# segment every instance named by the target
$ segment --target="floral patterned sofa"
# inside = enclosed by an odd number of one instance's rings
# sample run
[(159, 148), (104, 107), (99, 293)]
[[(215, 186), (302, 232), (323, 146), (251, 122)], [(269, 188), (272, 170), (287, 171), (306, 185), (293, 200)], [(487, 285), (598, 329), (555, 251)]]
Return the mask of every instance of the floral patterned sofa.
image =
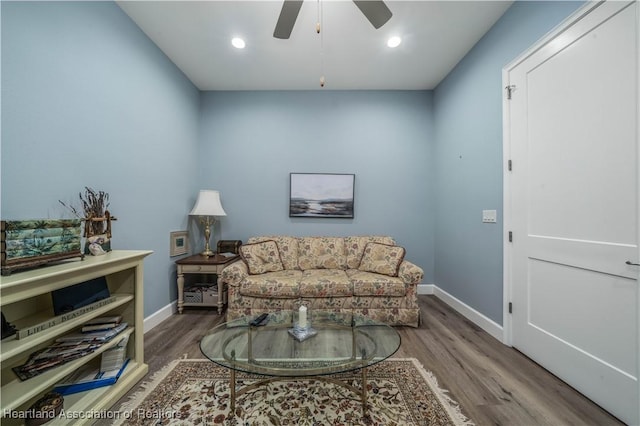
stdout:
[(240, 247), (241, 260), (231, 264), (222, 271), (220, 278), (228, 287), (228, 300), (227, 321), (246, 315), (253, 316), (266, 312), (281, 310), (293, 310), (300, 301), (304, 301), (310, 309), (361, 314), (391, 325), (404, 325), (417, 327), (419, 323), (419, 308), (417, 304), (416, 287), (423, 277), (423, 269), (403, 259), (406, 251), (387, 236), (309, 237), (274, 236), (251, 237), (246, 244)]

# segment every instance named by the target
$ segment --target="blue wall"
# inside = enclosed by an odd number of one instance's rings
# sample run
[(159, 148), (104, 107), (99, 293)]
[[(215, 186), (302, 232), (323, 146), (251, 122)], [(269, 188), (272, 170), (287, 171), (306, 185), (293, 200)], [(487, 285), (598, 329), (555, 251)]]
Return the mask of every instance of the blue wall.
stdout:
[[(1, 216), (7, 219), (70, 216), (57, 201), (75, 202), (85, 185), (111, 193), (111, 211), (120, 219), (114, 223), (114, 247), (125, 249), (151, 249), (155, 252), (146, 262), (145, 315), (149, 315), (176, 299), (174, 258), (169, 258), (169, 231), (189, 228), (194, 242), (202, 230), (186, 218), (199, 188), (219, 189), (227, 216), (216, 226), (213, 239), (243, 239), (260, 234), (320, 235), (389, 234), (407, 249), (407, 258), (425, 269), (424, 283), (433, 283), (498, 323), (502, 324), (502, 68), (583, 3), (579, 2), (516, 2), (434, 92), (365, 91), (253, 92), (199, 92), (123, 12), (112, 2), (2, 2), (2, 41)], [(287, 209), (290, 172), (352, 173), (356, 174), (355, 219), (291, 219)], [(482, 209), (498, 209), (498, 225), (481, 224)]]
[[(503, 212), (502, 95), (502, 68), (524, 51), (584, 3), (580, 2), (516, 2), (466, 56), (435, 90), (434, 98), (436, 146), (434, 150), (436, 209), (435, 252), (435, 282), (439, 287), (501, 325), (503, 310)], [(486, 209), (498, 209), (498, 224), (481, 224), (482, 211)]]
[(113, 247), (120, 249), (150, 249), (155, 252), (145, 262), (145, 315), (149, 315), (176, 298), (174, 259), (169, 258), (169, 231), (187, 228), (187, 213), (192, 206), (198, 185), (196, 170), (199, 92), (123, 12), (114, 2), (6, 2), (2, 1), (2, 127), (1, 214), (3, 219), (72, 217), (57, 200), (79, 205), (78, 194), (87, 186), (108, 192), (111, 197), (111, 211), (118, 219), (113, 225)]
[[(218, 229), (224, 238), (246, 240), (248, 236), (269, 234), (304, 235), (344, 235), (383, 234), (392, 236), (407, 249), (407, 258), (425, 268), (425, 282), (433, 282), (433, 213), (435, 206), (433, 195), (433, 116), (431, 91), (305, 91), (299, 92), (207, 92), (202, 95), (200, 147), (200, 181), (203, 187), (220, 190), (222, 202), (228, 216), (222, 220)], [(288, 218), (289, 176), (290, 172), (355, 173), (355, 219), (318, 219)]]

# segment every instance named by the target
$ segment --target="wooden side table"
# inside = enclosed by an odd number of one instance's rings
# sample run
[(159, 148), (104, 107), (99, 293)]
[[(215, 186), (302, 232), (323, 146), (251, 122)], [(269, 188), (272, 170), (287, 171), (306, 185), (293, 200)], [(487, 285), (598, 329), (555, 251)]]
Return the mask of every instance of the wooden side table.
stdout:
[(224, 284), (218, 281), (217, 304), (203, 303), (184, 303), (184, 274), (212, 274), (218, 276), (227, 265), (239, 259), (238, 255), (226, 257), (218, 254), (208, 257), (197, 254), (176, 261), (177, 269), (178, 305), (178, 313), (182, 314), (184, 306), (217, 306), (218, 310), (218, 314), (221, 314), (224, 304), (224, 292), (225, 294)]

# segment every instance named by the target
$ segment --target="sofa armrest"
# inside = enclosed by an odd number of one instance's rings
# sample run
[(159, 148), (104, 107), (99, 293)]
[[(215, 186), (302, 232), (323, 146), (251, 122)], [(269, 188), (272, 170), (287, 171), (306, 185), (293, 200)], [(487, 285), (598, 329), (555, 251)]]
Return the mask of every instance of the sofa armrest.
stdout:
[(405, 284), (416, 285), (420, 283), (424, 275), (423, 269), (412, 263), (403, 259), (399, 269), (398, 277), (402, 279)]
[(220, 275), (221, 280), (225, 283), (230, 286), (235, 287), (239, 286), (243, 279), (248, 276), (248, 270), (247, 266), (244, 262), (239, 260), (230, 264), (223, 269)]

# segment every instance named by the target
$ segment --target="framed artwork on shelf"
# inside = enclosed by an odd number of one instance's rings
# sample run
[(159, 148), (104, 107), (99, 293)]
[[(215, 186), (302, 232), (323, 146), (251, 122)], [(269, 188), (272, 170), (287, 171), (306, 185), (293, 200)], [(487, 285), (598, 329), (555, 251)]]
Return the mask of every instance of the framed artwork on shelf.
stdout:
[(354, 218), (354, 192), (355, 174), (315, 173), (290, 173), (290, 192), (289, 217), (341, 218)]
[(189, 250), (188, 243), (188, 231), (174, 231), (170, 233), (170, 257), (187, 254)]

